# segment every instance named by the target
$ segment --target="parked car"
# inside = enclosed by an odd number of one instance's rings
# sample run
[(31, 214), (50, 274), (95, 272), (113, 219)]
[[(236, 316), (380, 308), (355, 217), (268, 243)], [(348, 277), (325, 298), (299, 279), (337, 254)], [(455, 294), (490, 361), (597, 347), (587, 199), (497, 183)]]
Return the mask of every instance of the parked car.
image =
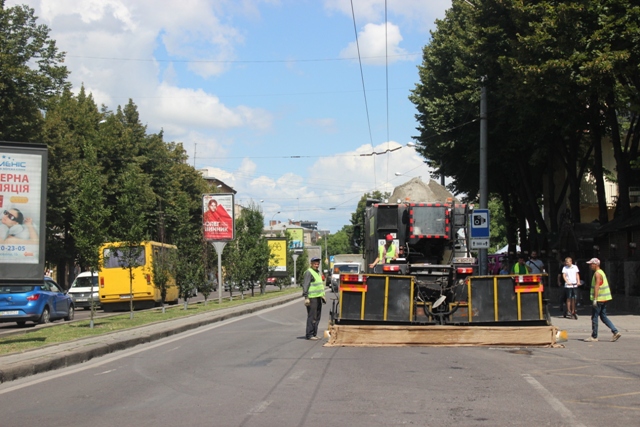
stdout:
[(15, 322), (22, 327), (28, 321), (43, 324), (59, 319), (74, 320), (75, 308), (72, 298), (51, 278), (45, 277), (42, 283), (26, 284), (0, 284), (0, 322)]
[(275, 277), (268, 277), (266, 281), (267, 285), (276, 285), (277, 281), (277, 278)]
[[(91, 299), (96, 308), (100, 306), (100, 302), (98, 284), (98, 274), (89, 272), (81, 272), (74, 280), (69, 290), (69, 294), (74, 302), (76, 308), (82, 307), (86, 309), (91, 309)], [(93, 294), (92, 291), (92, 284), (93, 286)]]

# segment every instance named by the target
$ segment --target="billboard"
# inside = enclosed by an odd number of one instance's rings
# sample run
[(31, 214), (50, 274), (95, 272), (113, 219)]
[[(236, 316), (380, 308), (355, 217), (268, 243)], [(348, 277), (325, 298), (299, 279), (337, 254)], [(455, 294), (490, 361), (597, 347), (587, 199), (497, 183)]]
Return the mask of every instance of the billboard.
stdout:
[(303, 228), (287, 228), (286, 231), (288, 235), (290, 240), (290, 244), (289, 248), (293, 250), (302, 250), (304, 247), (304, 237)]
[(20, 280), (43, 280), (45, 256), (44, 252), (46, 219), (47, 147), (42, 144), (15, 143), (2, 142), (0, 146), (0, 218), (0, 275), (1, 279)]
[(234, 194), (204, 194), (202, 198), (203, 216), (203, 230), (205, 241), (229, 241), (234, 240), (235, 236), (234, 209)]
[(269, 259), (269, 275), (272, 277), (279, 277), (286, 276), (287, 258), (287, 251), (286, 238), (268, 238), (267, 242), (272, 256)]

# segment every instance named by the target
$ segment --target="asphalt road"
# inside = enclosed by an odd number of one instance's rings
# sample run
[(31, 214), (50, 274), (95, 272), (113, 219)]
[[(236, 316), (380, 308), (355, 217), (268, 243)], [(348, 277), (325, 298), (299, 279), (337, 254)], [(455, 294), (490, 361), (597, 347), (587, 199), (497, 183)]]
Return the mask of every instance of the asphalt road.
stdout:
[[(48, 326), (46, 325), (41, 325), (29, 322), (24, 326), (18, 326), (16, 322), (8, 322), (6, 323), (0, 323), (0, 337), (10, 335), (27, 330), (32, 330)], [(83, 320), (90, 319), (91, 311), (83, 308), (77, 308), (75, 311), (74, 320)], [(233, 290), (233, 295), (228, 291), (222, 291), (222, 298), (228, 298), (232, 295), (234, 299), (242, 297), (238, 290)], [(197, 296), (189, 298), (189, 303), (195, 303), (204, 301), (204, 297), (201, 292)], [(101, 309), (96, 310), (95, 318), (117, 314), (117, 312), (106, 313)], [(218, 293), (217, 291), (209, 295), (208, 300), (218, 300)], [(269, 285), (265, 289), (267, 292), (278, 289), (278, 287)], [(61, 319), (51, 323), (54, 324), (58, 324), (66, 322)], [(260, 291), (259, 288), (255, 288), (254, 292), (258, 295)], [(245, 291), (245, 295), (251, 295), (251, 290)], [(178, 304), (183, 304), (184, 300), (180, 299)]]
[[(624, 329), (623, 338), (616, 342), (585, 343), (587, 320), (553, 319), (573, 329), (565, 348), (528, 348), (430, 347), (374, 348), (323, 347), (323, 341), (304, 340), (305, 310), (299, 298), (292, 303), (214, 324), (95, 359), (78, 365), (0, 384), (1, 425), (14, 427), (40, 425), (110, 427), (115, 425), (158, 426), (325, 426), (329, 425), (372, 426), (410, 425), (425, 426), (579, 426), (636, 425), (640, 403), (640, 364), (637, 357), (640, 331)], [(329, 318), (326, 305), (320, 329), (324, 330)]]

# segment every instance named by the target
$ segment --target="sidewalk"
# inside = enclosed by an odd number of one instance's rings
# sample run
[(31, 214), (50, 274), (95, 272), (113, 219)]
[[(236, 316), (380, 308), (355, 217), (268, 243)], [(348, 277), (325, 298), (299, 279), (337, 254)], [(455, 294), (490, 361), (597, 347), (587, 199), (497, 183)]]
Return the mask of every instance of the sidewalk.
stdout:
[(94, 358), (145, 343), (150, 342), (202, 326), (240, 316), (283, 304), (300, 298), (299, 292), (272, 299), (209, 312), (111, 333), (99, 336), (80, 339), (60, 344), (54, 344), (37, 349), (0, 356), (0, 383), (15, 380), (20, 378), (85, 362)]

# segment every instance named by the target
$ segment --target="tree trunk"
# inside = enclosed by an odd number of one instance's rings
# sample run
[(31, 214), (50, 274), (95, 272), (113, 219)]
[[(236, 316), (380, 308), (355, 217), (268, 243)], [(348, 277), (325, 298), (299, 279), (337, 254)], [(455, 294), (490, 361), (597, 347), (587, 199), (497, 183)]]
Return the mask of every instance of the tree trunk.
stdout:
[(622, 144), (620, 134), (620, 130), (615, 109), (615, 97), (612, 90), (607, 94), (606, 101), (607, 104), (605, 108), (607, 121), (611, 129), (611, 135), (618, 180), (618, 198), (615, 212), (615, 216), (626, 216), (630, 211), (630, 202), (629, 193), (628, 174), (630, 170), (628, 157), (622, 149)]
[(602, 142), (599, 110), (600, 112), (600, 106), (597, 102), (594, 95), (591, 101), (591, 112), (590, 129), (593, 142), (594, 152), (594, 160), (593, 173), (595, 180), (598, 205), (598, 218), (601, 225), (608, 223), (608, 213), (606, 199), (606, 193), (604, 183), (604, 177), (602, 159)]

